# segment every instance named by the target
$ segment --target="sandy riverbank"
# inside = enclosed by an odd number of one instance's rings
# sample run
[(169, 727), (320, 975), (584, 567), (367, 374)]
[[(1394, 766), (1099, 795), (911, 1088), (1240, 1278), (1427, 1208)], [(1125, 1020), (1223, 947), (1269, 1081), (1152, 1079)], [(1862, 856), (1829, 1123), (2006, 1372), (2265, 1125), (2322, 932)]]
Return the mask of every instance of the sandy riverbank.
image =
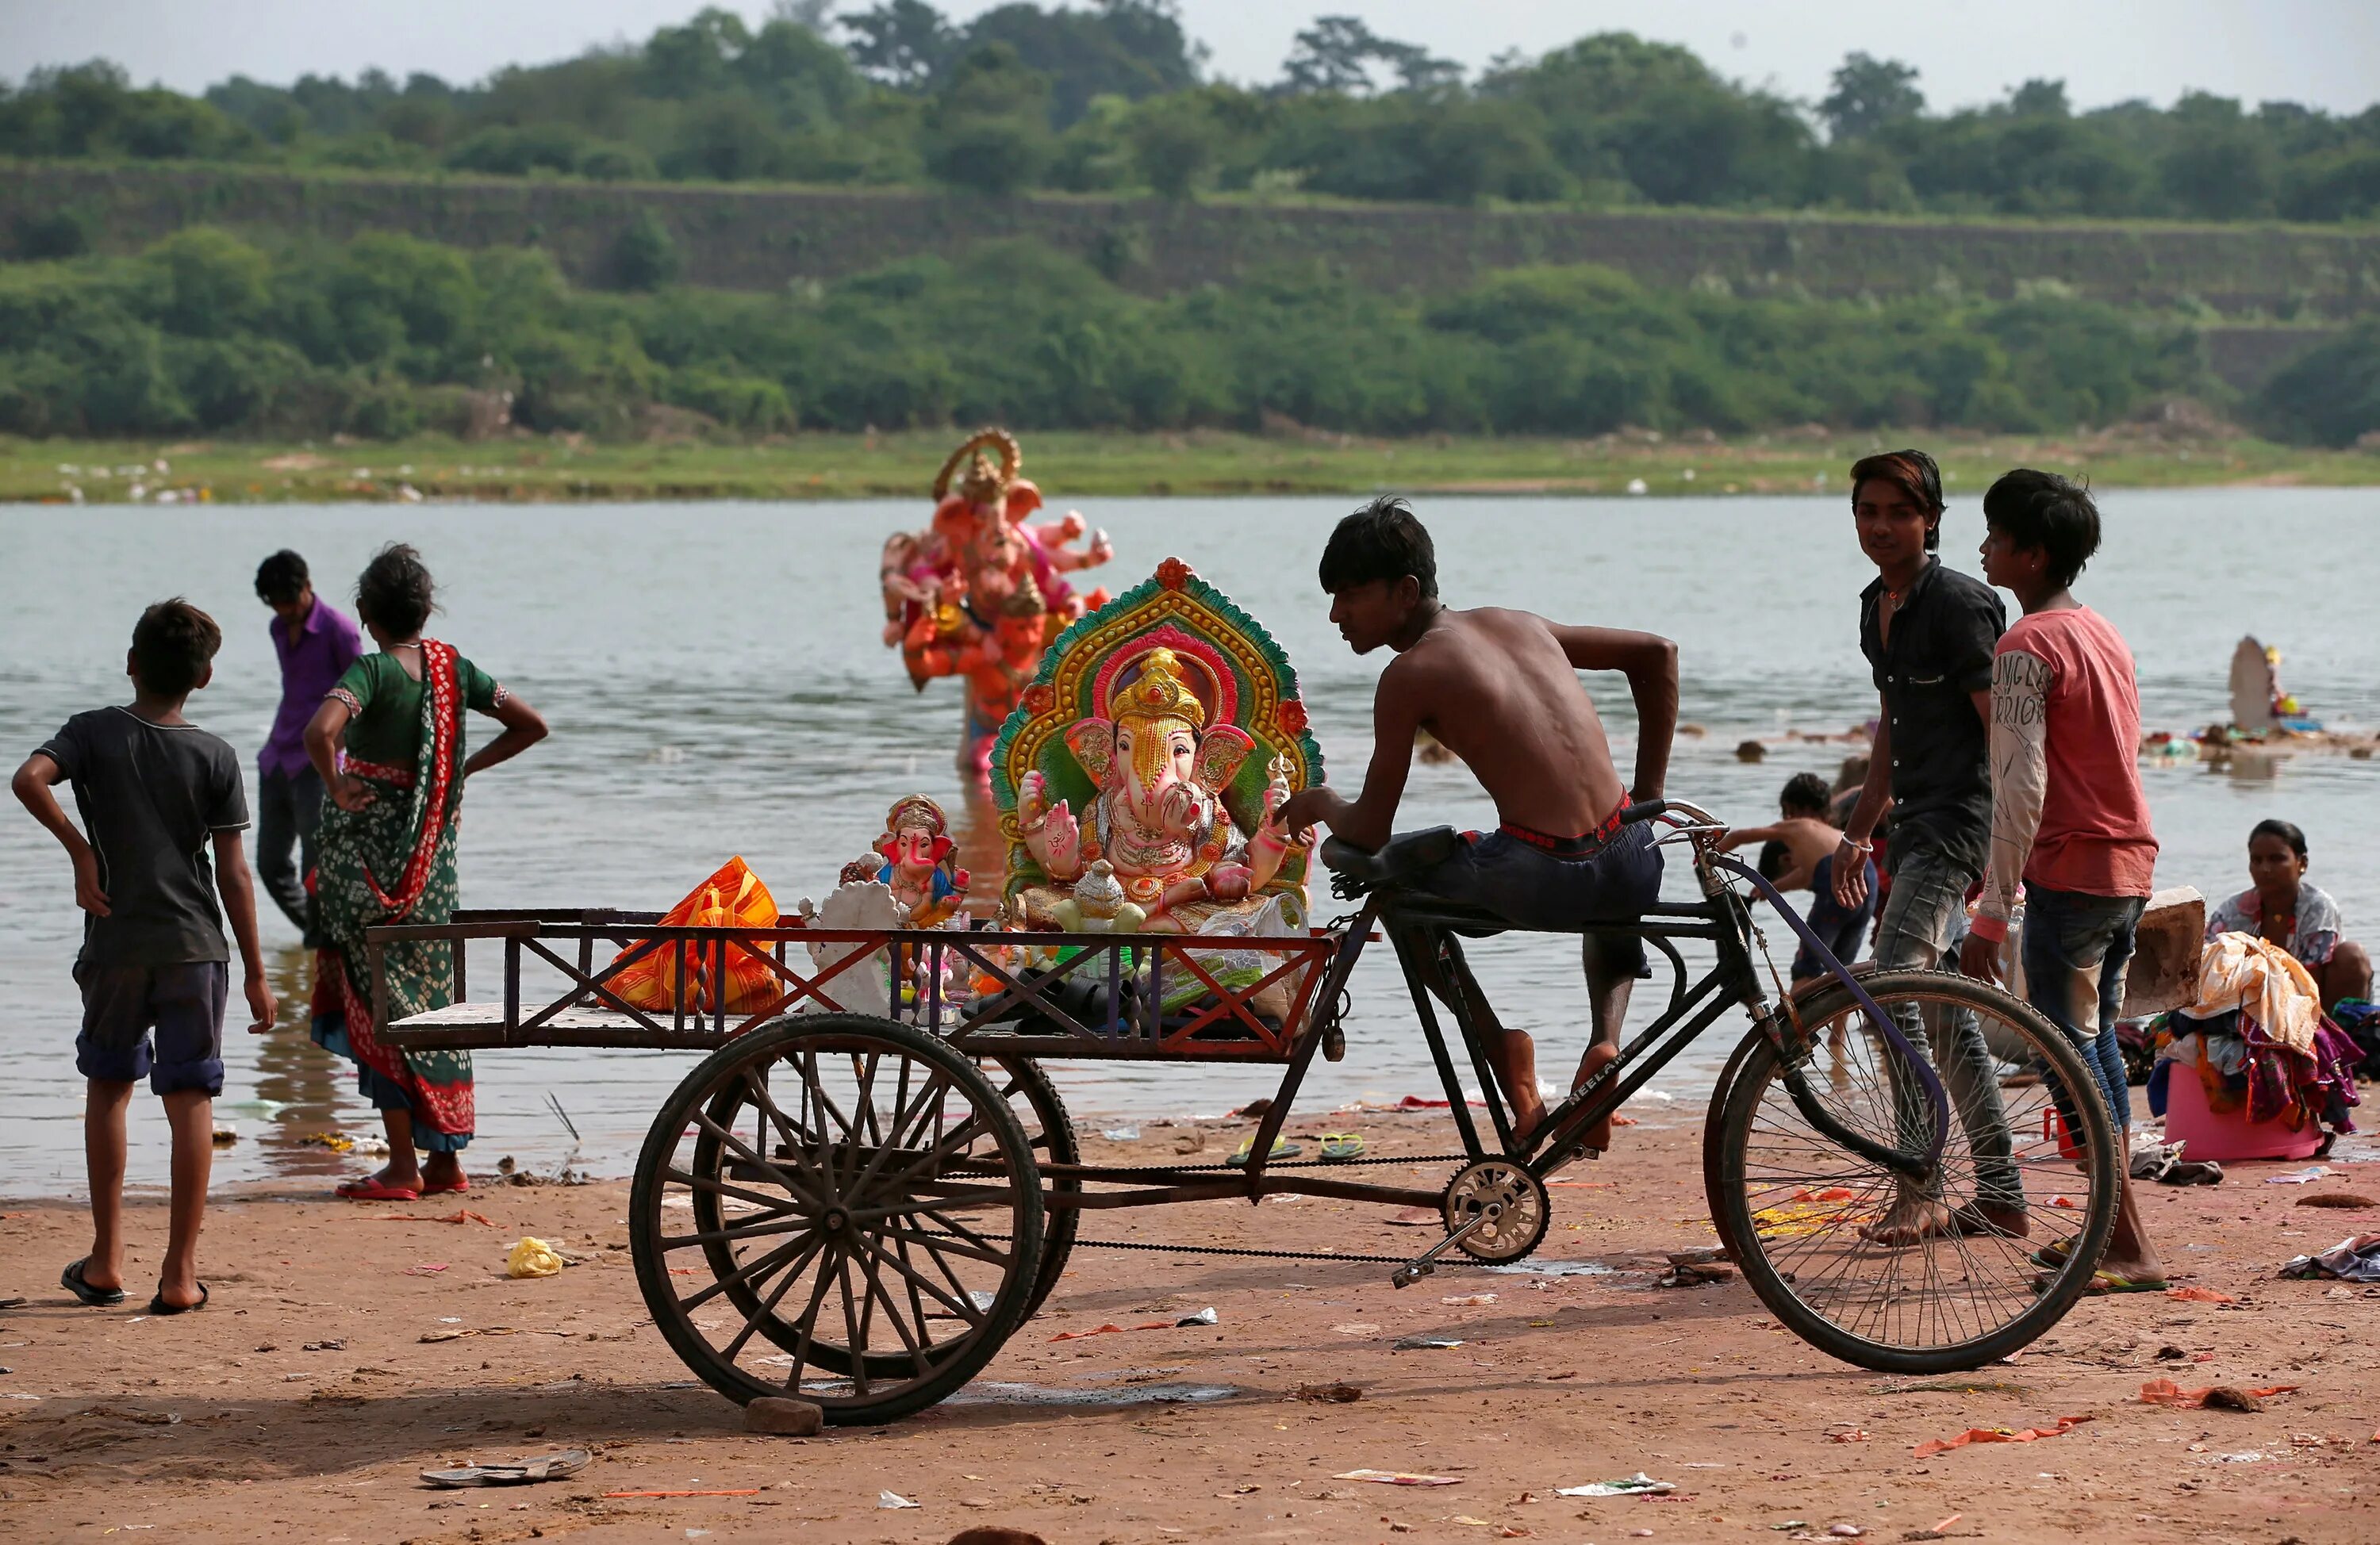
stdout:
[[(1699, 1122), (1647, 1115), (1609, 1160), (1571, 1171), (1543, 1260), (1609, 1267), (1603, 1274), (1446, 1273), (1398, 1293), (1379, 1265), (1077, 1251), (1059, 1292), (965, 1396), (899, 1425), (796, 1441), (744, 1435), (735, 1408), (688, 1379), (645, 1319), (625, 1255), (625, 1185), (482, 1189), (463, 1200), (489, 1224), (428, 1222), (453, 1203), (359, 1207), (277, 1188), (224, 1197), (211, 1214), (204, 1253), (212, 1307), (180, 1320), (141, 1316), (164, 1234), (161, 1204), (134, 1207), (134, 1298), (115, 1311), (72, 1307), (55, 1275), (88, 1241), (83, 1213), (60, 1201), (7, 1202), (0, 1292), (31, 1298), (0, 1318), (0, 1537), (29, 1540), (102, 1539), (482, 1542), (538, 1538), (942, 1541), (974, 1525), (1025, 1528), (1055, 1544), (1186, 1540), (1772, 1539), (1848, 1525), (1894, 1542), (1952, 1516), (1951, 1539), (2306, 1542), (2380, 1539), (2380, 1292), (2273, 1278), (2277, 1262), (2371, 1225), (2374, 1213), (2299, 1208), (2309, 1190), (2380, 1190), (2380, 1166), (2346, 1165), (2318, 1187), (2265, 1185), (2278, 1165), (2240, 1165), (2216, 1189), (2148, 1189), (2148, 1216), (2179, 1283), (2220, 1290), (2232, 1304), (2146, 1296), (2090, 1301), (2014, 1362), (1945, 1382), (1887, 1378), (1826, 1360), (1779, 1329), (1742, 1285), (1655, 1287), (1663, 1253), (1712, 1242), (1694, 1165)], [(1305, 1199), (1260, 1208), (1219, 1203), (1092, 1223), (1093, 1237), (1402, 1252), (1430, 1237), (1357, 1206)], [(576, 1480), (508, 1491), (432, 1492), (415, 1479), (423, 1467), (536, 1454), (571, 1444), (597, 1451)], [(2170, 1373), (2183, 1384), (2300, 1385), (2256, 1415), (2141, 1405), (2142, 1382)], [(1362, 1127), (1378, 1153), (1446, 1151), (1443, 1118), (1366, 1115), (1320, 1124)], [(2059, 1438), (1913, 1456), (1913, 1445), (1969, 1429), (2043, 1427), (2064, 1416), (2093, 1418)], [(504, 1246), (528, 1233), (591, 1259), (550, 1280), (503, 1277)], [(1557, 1499), (1555, 1489), (1644, 1472), (1678, 1485), (1666, 1498)], [(1056, 1334), (1212, 1307), (1220, 1323), (1052, 1343)], [(1169, 1154), (1184, 1131), (1145, 1124), (1138, 1143), (1088, 1142), (1100, 1158)], [(1411, 1490), (1332, 1478), (1359, 1467), (1433, 1473), (1459, 1484)], [(1340, 1380), (1363, 1389), (1354, 1404), (1301, 1402), (1297, 1386)], [(607, 1500), (613, 1491), (747, 1490), (747, 1496)], [(1463, 1339), (1455, 1349), (1393, 1352), (1394, 1338), (1425, 1331)], [(1189, 1129), (1220, 1153), (1238, 1124)], [(921, 1505), (881, 1509), (887, 1489)], [(1485, 1291), (1492, 1306), (1441, 1302)]]

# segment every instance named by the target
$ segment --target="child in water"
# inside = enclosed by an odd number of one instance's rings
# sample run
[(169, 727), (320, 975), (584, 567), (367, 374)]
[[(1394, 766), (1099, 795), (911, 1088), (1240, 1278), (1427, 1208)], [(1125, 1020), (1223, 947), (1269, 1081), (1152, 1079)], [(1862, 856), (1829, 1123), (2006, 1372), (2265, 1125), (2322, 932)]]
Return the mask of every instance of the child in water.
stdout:
[[(1723, 851), (1755, 843), (1776, 843), (1781, 850), (1780, 873), (1768, 875), (1780, 891), (1809, 890), (1814, 896), (1804, 919), (1840, 960), (1849, 965), (1860, 952), (1876, 904), (1874, 863), (1867, 863), (1868, 880), (1860, 907), (1846, 910), (1836, 900), (1832, 870), (1841, 833), (1828, 822), (1829, 791), (1824, 779), (1805, 771), (1790, 779), (1780, 794), (1780, 820), (1771, 826), (1730, 831), (1719, 842)], [(1791, 969), (1794, 985), (1825, 974), (1825, 968), (1806, 944), (1798, 950)]]

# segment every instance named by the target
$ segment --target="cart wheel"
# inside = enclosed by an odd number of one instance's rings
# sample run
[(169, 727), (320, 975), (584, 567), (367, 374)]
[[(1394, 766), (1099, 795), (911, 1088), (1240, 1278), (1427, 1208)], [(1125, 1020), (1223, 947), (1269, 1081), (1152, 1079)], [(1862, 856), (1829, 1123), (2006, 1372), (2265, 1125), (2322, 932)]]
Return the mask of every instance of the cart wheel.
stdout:
[(1756, 1028), (1737, 1045), (1717, 1079), (1706, 1117), (1702, 1143), (1702, 1166), (1706, 1205), (1711, 1222), (1729, 1260), (1739, 1260), (1742, 1252), (1729, 1233), (1728, 1208), (1724, 1201), (1724, 1116), (1730, 1089), (1755, 1045), (1766, 1044), (1766, 1034)]
[(1474, 1259), (1500, 1264), (1521, 1260), (1535, 1251), (1549, 1228), (1550, 1208), (1546, 1189), (1538, 1178), (1518, 1164), (1493, 1158), (1472, 1163), (1451, 1180), (1441, 1204), (1447, 1228), (1451, 1233), (1486, 1213), (1488, 1219), (1456, 1242), (1456, 1248)]
[[(1768, 1038), (1776, 1019), (1755, 1030), (1725, 1090), (1719, 1159), (1720, 1230), (1750, 1285), (1781, 1322), (1828, 1355), (1878, 1371), (1931, 1374), (1980, 1368), (2025, 1346), (2058, 1321), (2084, 1291), (2111, 1236), (2125, 1164), (2095, 1079), (2068, 1038), (2022, 1001), (2003, 991), (1948, 972), (1896, 970), (1863, 979), (1869, 995), (1898, 1024), (1925, 1026), (1949, 1099), (1950, 1126), (1938, 1171), (1930, 1182), (1907, 1179), (1829, 1136), (1810, 1119), (1813, 1109), (1878, 1146), (1923, 1150), (1934, 1121), (1923, 1090), (1850, 993), (1838, 984), (1804, 998), (1791, 1073)], [(1979, 1032), (2023, 1056), (2014, 1063), (1953, 1056)], [(2065, 1250), (2063, 1265), (2045, 1273), (2030, 1257), (2046, 1246)]]
[[(1038, 1165), (1073, 1165), (1081, 1162), (1075, 1127), (1057, 1089), (1036, 1059), (1021, 1056), (994, 1057), (989, 1075), (1022, 1122)], [(1073, 1206), (1050, 1206), (1045, 1203), (1041, 1261), (1024, 1319), (1038, 1313), (1060, 1280), (1077, 1234), (1081, 1213)], [(1079, 1193), (1083, 1188), (1079, 1177), (1043, 1176), (1044, 1193)]]
[(981, 1370), (1023, 1320), (1039, 1271), (1043, 1216), (1033, 1150), (1010, 1106), (965, 1056), (917, 1030), (862, 1015), (830, 1014), (782, 1020), (736, 1038), (698, 1065), (665, 1102), (644, 1144), (630, 1196), (631, 1237), (639, 1286), (658, 1328), (694, 1372), (735, 1401), (787, 1394), (820, 1404), (832, 1423), (890, 1421), (940, 1401)]

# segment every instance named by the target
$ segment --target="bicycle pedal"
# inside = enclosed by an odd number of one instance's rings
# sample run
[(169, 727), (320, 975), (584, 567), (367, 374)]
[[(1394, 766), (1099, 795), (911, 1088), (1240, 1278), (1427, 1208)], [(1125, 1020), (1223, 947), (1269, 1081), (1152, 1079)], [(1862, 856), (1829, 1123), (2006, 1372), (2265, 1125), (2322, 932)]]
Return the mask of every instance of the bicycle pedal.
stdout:
[(1435, 1263), (1425, 1259), (1402, 1265), (1391, 1276), (1392, 1286), (1401, 1289), (1414, 1285), (1434, 1273)]

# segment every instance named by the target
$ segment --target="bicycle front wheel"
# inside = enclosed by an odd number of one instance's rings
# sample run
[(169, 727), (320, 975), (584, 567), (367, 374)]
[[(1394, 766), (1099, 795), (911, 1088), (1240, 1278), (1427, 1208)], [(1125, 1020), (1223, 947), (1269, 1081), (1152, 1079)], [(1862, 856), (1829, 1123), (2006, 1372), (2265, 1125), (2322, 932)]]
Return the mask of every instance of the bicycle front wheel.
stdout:
[(1921, 1082), (1854, 997), (1839, 984), (1800, 1000), (1800, 1031), (1777, 1018), (1752, 1032), (1720, 1098), (1716, 1220), (1753, 1289), (1781, 1322), (1828, 1355), (1879, 1371), (1929, 1374), (1978, 1368), (2018, 1350), (2055, 1324), (2084, 1292), (2112, 1233), (2124, 1170), (2114, 1127), (2093, 1075), (2069, 1038), (2012, 994), (1949, 972), (1898, 971), (1863, 978), (1863, 986), (1906, 1035), (1922, 1032), (1949, 1101), (1949, 1127), (1938, 1167), (1924, 1177), (1906, 1177), (1823, 1130), (1845, 1129), (1881, 1147), (1923, 1154), (1930, 1146), (1934, 1115)]

